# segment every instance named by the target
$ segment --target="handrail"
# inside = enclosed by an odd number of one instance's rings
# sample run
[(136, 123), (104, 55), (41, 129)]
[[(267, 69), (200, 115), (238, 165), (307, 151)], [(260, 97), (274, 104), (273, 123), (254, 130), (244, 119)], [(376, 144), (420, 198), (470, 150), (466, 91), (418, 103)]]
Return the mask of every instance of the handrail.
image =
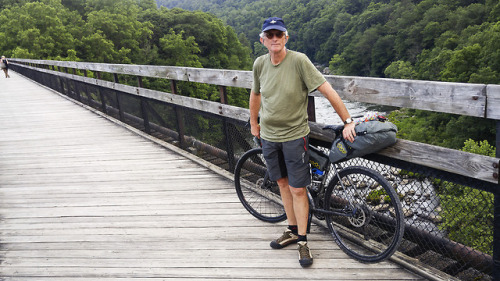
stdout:
[[(500, 120), (500, 85), (459, 83), (363, 77), (325, 75), (325, 77), (343, 98), (348, 100), (383, 105), (418, 109), (478, 117)], [(173, 80), (194, 82), (233, 87), (250, 88), (253, 79), (251, 71), (226, 70), (183, 67), (119, 64), (111, 64), (84, 62), (18, 59), (10, 59), (11, 62), (62, 67), (85, 70), (169, 79)]]
[[(25, 67), (75, 80), (116, 90), (133, 95), (180, 105), (246, 122), (249, 117), (249, 111), (245, 109), (215, 102), (201, 100), (144, 88), (132, 86), (36, 67), (40, 65), (46, 65), (85, 70), (162, 78), (203, 83), (226, 86), (249, 88), (252, 79), (250, 71), (240, 71), (164, 66), (130, 65), (75, 62), (19, 59), (10, 59), (12, 64), (20, 63)], [(346, 78), (334, 76), (326, 76), (341, 93), (352, 92), (347, 98), (386, 105), (395, 105), (401, 103), (405, 98), (404, 94), (391, 103), (389, 94), (383, 99), (375, 94), (385, 83), (390, 90), (386, 91), (393, 95), (400, 89), (414, 85), (419, 87), (420, 91), (415, 91), (415, 95), (420, 94), (420, 98), (410, 98), (407, 107), (419, 107), (431, 110), (436, 108), (428, 108), (419, 104), (420, 100), (426, 98), (430, 100), (429, 96), (433, 93), (441, 97), (446, 96), (448, 106), (455, 105), (464, 109), (470, 109), (469, 114), (479, 109), (473, 103), (480, 100), (482, 112), (488, 112), (485, 105), (499, 107), (495, 113), (500, 117), (500, 85), (489, 85), (402, 80), (353, 77)], [(416, 142), (399, 139), (396, 144), (379, 152), (380, 155), (417, 164), (492, 183), (499, 183), (499, 171), (500, 159)], [(322, 133), (321, 124), (311, 123), (312, 132), (311, 137), (331, 142), (331, 137)], [(477, 99), (471, 98), (470, 107), (464, 107), (458, 96), (463, 91), (465, 97), (474, 97), (479, 92), (483, 93)], [(487, 89), (491, 91), (493, 99), (487, 99)], [(339, 86), (348, 83), (346, 87)], [(431, 86), (424, 86), (427, 82)], [(441, 104), (447, 104), (444, 100)]]

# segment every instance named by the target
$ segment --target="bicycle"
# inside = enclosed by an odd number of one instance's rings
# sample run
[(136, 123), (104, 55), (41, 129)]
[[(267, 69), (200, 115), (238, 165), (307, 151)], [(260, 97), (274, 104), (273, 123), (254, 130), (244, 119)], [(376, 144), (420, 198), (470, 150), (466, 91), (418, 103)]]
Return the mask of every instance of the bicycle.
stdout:
[[(308, 226), (309, 233), (313, 215), (320, 220), (325, 220), (328, 228), (338, 246), (348, 255), (362, 262), (371, 263), (383, 261), (394, 253), (401, 242), (404, 231), (404, 218), (400, 199), (396, 191), (384, 177), (375, 170), (361, 166), (348, 166), (345, 160), (331, 163), (326, 153), (327, 149), (309, 144), (312, 184), (306, 187), (310, 208)], [(277, 183), (269, 179), (265, 161), (262, 155), (262, 148), (258, 147), (247, 151), (241, 156), (236, 165), (234, 175), (236, 191), (243, 206), (255, 217), (263, 221), (275, 223), (283, 221), (287, 218), (281, 202), (279, 188)], [(324, 129), (333, 129), (336, 136), (340, 136), (343, 126), (329, 126)]]

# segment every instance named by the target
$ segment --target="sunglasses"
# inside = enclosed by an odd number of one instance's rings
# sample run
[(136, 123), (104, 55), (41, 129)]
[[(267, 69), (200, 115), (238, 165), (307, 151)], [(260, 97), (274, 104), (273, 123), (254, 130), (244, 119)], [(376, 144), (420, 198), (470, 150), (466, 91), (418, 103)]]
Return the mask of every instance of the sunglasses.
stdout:
[(284, 38), (282, 37), (286, 34), (282, 31), (278, 31), (274, 32), (265, 32), (265, 36), (269, 39), (273, 39), (274, 35), (275, 36), (279, 39)]

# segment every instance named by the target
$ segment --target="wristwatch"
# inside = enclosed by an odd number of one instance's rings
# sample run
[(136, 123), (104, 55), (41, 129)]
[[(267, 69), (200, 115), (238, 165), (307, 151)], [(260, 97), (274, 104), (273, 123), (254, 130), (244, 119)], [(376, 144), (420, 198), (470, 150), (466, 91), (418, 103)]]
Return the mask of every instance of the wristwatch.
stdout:
[(353, 119), (351, 117), (347, 118), (344, 122), (343, 120), (344, 124), (347, 124), (345, 125), (349, 124), (353, 122)]

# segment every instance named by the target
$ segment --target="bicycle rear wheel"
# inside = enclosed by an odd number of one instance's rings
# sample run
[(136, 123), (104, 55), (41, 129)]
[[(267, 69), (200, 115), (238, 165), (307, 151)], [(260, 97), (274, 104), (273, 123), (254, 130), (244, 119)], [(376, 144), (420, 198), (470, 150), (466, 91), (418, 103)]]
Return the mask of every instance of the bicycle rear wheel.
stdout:
[(395, 252), (401, 241), (404, 231), (404, 218), (399, 196), (386, 179), (376, 171), (361, 166), (352, 166), (339, 171), (339, 178), (336, 174), (330, 182), (325, 193), (325, 208), (332, 210), (337, 210), (341, 209), (345, 216), (338, 216), (326, 215), (326, 221), (329, 229), (339, 247), (350, 256), (362, 262), (379, 262), (389, 257)]
[(252, 215), (261, 220), (268, 222), (280, 222), (285, 220), (286, 216), (284, 208), (281, 202), (279, 187), (275, 181), (269, 180), (266, 164), (262, 152), (262, 148), (256, 148), (245, 152), (237, 163), (234, 174), (236, 192), (242, 204)]

